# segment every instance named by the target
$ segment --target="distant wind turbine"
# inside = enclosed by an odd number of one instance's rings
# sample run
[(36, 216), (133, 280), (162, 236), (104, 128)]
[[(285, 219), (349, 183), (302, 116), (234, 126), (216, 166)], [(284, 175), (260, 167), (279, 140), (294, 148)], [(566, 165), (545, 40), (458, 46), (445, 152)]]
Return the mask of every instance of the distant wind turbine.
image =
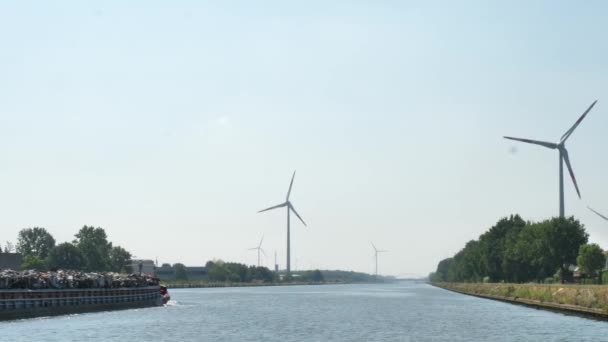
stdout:
[(260, 253), (264, 254), (265, 257), (266, 255), (264, 251), (261, 247), (264, 237), (263, 235), (257, 247), (250, 248), (249, 250), (257, 250), (257, 255), (258, 259), (257, 266), (260, 267)]
[(375, 260), (375, 275), (377, 278), (378, 274), (378, 254), (381, 253), (389, 252), (386, 250), (378, 250), (374, 244), (372, 242), (371, 244), (374, 250)]
[(608, 217), (607, 217), (603, 215), (597, 211), (591, 208), (592, 207), (586, 207), (590, 210), (605, 220), (608, 221)]
[(294, 170), (291, 180), (287, 194), (285, 202), (259, 211), (257, 212), (259, 213), (279, 208), (287, 207), (287, 261), (286, 266), (288, 276), (291, 270), (290, 265), (290, 213), (293, 212), (306, 227), (306, 224), (297, 212), (292, 204), (289, 199), (293, 184), (296, 172)]
[(573, 170), (569, 158), (568, 152), (565, 146), (566, 141), (598, 101), (596, 99), (569, 130), (565, 132), (561, 138), (559, 143), (555, 143), (535, 140), (517, 138), (506, 136), (503, 138), (518, 141), (538, 145), (551, 149), (557, 149), (559, 152), (559, 200), (560, 206), (559, 213), (560, 217), (565, 217), (564, 192), (564, 180), (563, 163), (565, 162), (569, 172), (579, 198), (581, 198), (581, 196)]

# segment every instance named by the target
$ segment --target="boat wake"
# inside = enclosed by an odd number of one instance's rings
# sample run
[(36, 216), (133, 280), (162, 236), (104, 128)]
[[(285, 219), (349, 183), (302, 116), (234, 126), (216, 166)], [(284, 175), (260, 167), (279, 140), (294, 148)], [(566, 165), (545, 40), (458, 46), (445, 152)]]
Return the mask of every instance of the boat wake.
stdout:
[(166, 304), (163, 305), (166, 306), (179, 306), (179, 303), (178, 302), (173, 300), (169, 300)]

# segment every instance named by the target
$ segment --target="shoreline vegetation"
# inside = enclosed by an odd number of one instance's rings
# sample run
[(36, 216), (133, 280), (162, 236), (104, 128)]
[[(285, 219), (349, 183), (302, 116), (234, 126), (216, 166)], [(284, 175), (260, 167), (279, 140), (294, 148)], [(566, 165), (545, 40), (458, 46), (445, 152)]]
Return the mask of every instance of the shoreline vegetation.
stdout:
[(501, 219), (475, 240), (471, 240), (454, 256), (440, 261), (435, 272), (428, 275), (431, 285), (459, 293), (534, 307), (608, 319), (608, 286), (594, 285), (608, 282), (608, 271), (606, 271), (606, 254), (599, 245), (588, 243), (588, 234), (584, 225), (573, 217), (564, 218), (560, 217), (537, 222), (526, 221), (518, 215), (512, 215)]
[(219, 282), (197, 281), (185, 281), (187, 282), (172, 280), (161, 281), (161, 283), (171, 289), (196, 288), (210, 288), (233, 287), (261, 287), (284, 286), (320, 285), (332, 285), (355, 284), (354, 282), (300, 282), (296, 281), (290, 282), (250, 282), (246, 283), (236, 282)]
[(556, 284), (523, 284), (501, 283), (456, 283), (438, 282), (431, 285), (458, 293), (484, 298), (496, 300), (538, 308), (595, 317), (596, 318), (608, 319), (608, 286), (596, 285)]
[[(330, 270), (318, 270), (300, 271), (292, 272), (291, 278), (286, 278), (284, 273), (269, 272), (270, 277), (266, 278), (253, 277), (249, 276), (251, 267), (247, 273), (247, 266), (235, 263), (216, 263), (212, 266), (208, 264), (210, 270), (209, 279), (160, 279), (162, 284), (172, 288), (203, 288), (226, 287), (247, 287), (270, 286), (313, 285), (364, 284), (392, 282), (396, 279), (392, 277), (378, 276), (378, 277), (364, 273), (350, 271)], [(215, 267), (220, 266), (223, 267), (234, 268), (236, 267), (242, 269), (243, 276), (225, 276), (219, 277), (215, 276)], [(229, 273), (239, 274), (235, 269)]]
[[(129, 274), (134, 273), (132, 255), (127, 250), (110, 242), (104, 228), (85, 225), (74, 235), (75, 239), (71, 242), (56, 244), (56, 239), (43, 227), (24, 228), (19, 232), (16, 246), (9, 242), (1, 252), (18, 252), (23, 258), (20, 266), (16, 265), (12, 268), (25, 270), (30, 274), (52, 272), (60, 270), (73, 270), (73, 272), (96, 273), (108, 272)], [(284, 271), (277, 272), (263, 266), (248, 265), (236, 262), (225, 262), (219, 258), (206, 262), (204, 267), (197, 267), (197, 271), (189, 275), (188, 267), (182, 263), (164, 264), (160, 268), (154, 263), (154, 271), (149, 271), (145, 274), (158, 280), (173, 288), (267, 286), (322, 284), (376, 283), (390, 281), (395, 278), (384, 276), (376, 276), (361, 272), (334, 270), (305, 270), (293, 271), (289, 278)], [(168, 267), (170, 272), (156, 273)]]
[(583, 224), (573, 217), (563, 218), (553, 218), (538, 222), (525, 221), (518, 215), (512, 215), (507, 218), (503, 218), (476, 239), (467, 242), (463, 248), (452, 257), (440, 261), (435, 272), (429, 275), (430, 282), (465, 283), (575, 283), (597, 284), (606, 278), (604, 272), (606, 258), (603, 250), (596, 244), (588, 244), (588, 234)]

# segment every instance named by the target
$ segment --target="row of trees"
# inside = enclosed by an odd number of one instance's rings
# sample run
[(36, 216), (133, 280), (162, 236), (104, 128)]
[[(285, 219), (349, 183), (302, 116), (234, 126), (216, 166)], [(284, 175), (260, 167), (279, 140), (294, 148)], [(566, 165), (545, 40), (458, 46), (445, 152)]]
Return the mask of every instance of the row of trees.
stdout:
[(78, 232), (72, 242), (65, 242), (57, 245), (53, 236), (44, 228), (38, 227), (22, 229), (19, 233), (16, 247), (16, 251), (22, 254), (24, 260), (23, 269), (36, 269), (41, 270), (61, 268), (94, 272), (110, 271), (117, 272), (132, 272), (129, 266), (131, 255), (128, 251), (119, 246), (115, 246), (109, 241), (103, 228), (84, 225)]
[(222, 282), (226, 281), (233, 282), (274, 282), (276, 279), (276, 274), (265, 267), (249, 266), (238, 263), (218, 261), (210, 261), (206, 263), (209, 280)]
[(596, 245), (587, 245), (588, 235), (583, 225), (572, 217), (568, 218), (554, 218), (540, 222), (526, 222), (517, 214), (499, 221), (476, 240), (469, 241), (462, 250), (452, 257), (439, 262), (437, 269), (431, 276), (431, 281), (468, 282), (488, 281), (495, 282), (503, 281), (512, 282), (543, 281), (548, 277), (559, 275), (563, 281), (570, 265), (578, 264), (587, 274), (592, 275), (604, 266), (603, 251)]

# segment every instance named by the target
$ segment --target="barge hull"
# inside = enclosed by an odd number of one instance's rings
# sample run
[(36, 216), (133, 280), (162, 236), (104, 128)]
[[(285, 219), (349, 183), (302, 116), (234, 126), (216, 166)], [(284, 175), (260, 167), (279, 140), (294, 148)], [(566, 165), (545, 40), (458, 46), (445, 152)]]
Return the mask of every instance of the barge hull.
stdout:
[(162, 299), (160, 295), (158, 285), (144, 288), (132, 288), (98, 290), (42, 290), (0, 291), (0, 321), (50, 316), (75, 314), (80, 313), (141, 308), (157, 306), (162, 306)]

